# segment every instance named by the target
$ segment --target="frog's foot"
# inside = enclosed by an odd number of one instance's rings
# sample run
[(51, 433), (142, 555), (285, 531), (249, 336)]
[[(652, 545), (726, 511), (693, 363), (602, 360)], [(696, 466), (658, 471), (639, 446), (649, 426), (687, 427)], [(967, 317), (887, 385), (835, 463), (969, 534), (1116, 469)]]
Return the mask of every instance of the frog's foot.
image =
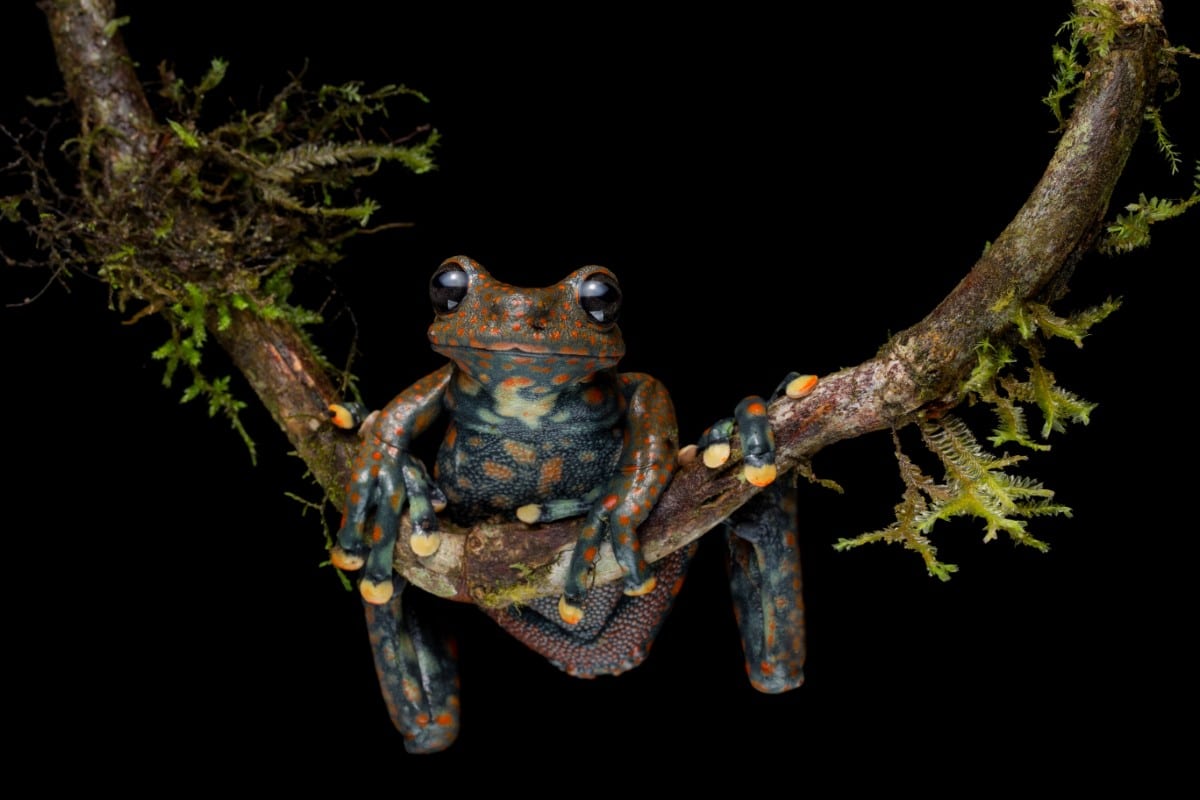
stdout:
[(422, 462), (409, 454), (381, 443), (371, 453), (370, 459), (360, 456), (355, 463), (351, 480), (346, 489), (347, 502), (346, 513), (330, 558), (334, 565), (345, 570), (364, 570), (359, 590), (366, 601), (373, 604), (385, 604), (392, 598), (392, 564), (401, 510), (407, 501), (413, 532), (408, 544), (418, 556), (426, 556), (435, 553), (440, 543), (437, 527), (436, 510), (445, 505), (445, 497), (431, 480)]
[(658, 582), (642, 554), (636, 528), (648, 514), (650, 509), (641, 507), (628, 495), (624, 500), (616, 494), (609, 494), (592, 506), (582, 532), (576, 542), (569, 565), (563, 593), (558, 602), (558, 609), (561, 620), (572, 625), (577, 624), (584, 616), (584, 604), (589, 594), (592, 571), (599, 552), (603, 532), (607, 529), (611, 539), (614, 557), (625, 572), (623, 594), (629, 597), (639, 597), (652, 593)]
[(429, 753), (445, 749), (456, 739), (459, 726), (458, 676), (453, 642), (433, 635), (412, 607), (413, 591), (402, 597), (405, 581), (396, 577), (396, 591), (390, 593), (390, 600), (381, 604), (364, 602), (370, 639), (381, 689), (391, 720), (404, 737), (406, 751), (413, 753)]
[[(743, 477), (752, 485), (764, 487), (773, 483), (777, 477), (774, 438), (767, 415), (767, 402), (758, 396), (751, 396), (742, 400), (737, 406), (733, 417), (720, 420), (703, 433), (696, 445), (707, 467), (716, 468), (724, 464), (731, 454), (730, 441), (736, 428), (740, 434), (743, 456)], [(811, 392), (818, 382), (817, 376), (792, 372), (787, 375), (772, 395), (772, 399), (786, 394), (789, 398), (797, 399)], [(681, 455), (684, 460), (693, 459), (695, 450), (686, 447)]]
[(572, 624), (564, 620), (557, 602), (552, 598), (541, 598), (520, 606), (484, 610), (513, 636), (570, 675), (584, 678), (619, 674), (640, 664), (646, 657), (656, 635), (682, 586), (688, 564), (697, 547), (697, 542), (655, 562), (656, 586), (642, 596), (629, 596), (619, 582), (593, 588), (580, 608), (580, 618)]

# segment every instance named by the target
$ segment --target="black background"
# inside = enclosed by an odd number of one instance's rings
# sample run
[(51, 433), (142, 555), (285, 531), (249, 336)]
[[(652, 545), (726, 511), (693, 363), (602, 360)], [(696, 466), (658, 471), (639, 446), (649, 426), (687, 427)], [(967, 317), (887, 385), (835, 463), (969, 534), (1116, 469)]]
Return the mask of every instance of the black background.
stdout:
[[(835, 540), (886, 525), (901, 491), (886, 434), (841, 444), (817, 456), (816, 471), (844, 485), (845, 496), (802, 486), (810, 654), (806, 687), (784, 696), (759, 696), (746, 684), (716, 543), (710, 541), (647, 664), (620, 678), (582, 682), (560, 674), (468, 606), (440, 606), (461, 647), (463, 735), (447, 755), (406, 757), (379, 701), (358, 602), (326, 568), (319, 524), (283, 492), (316, 493), (263, 410), (244, 414), (260, 448), (257, 468), (229, 426), (160, 386), (162, 367), (148, 356), (167, 334), (157, 320), (129, 326), (106, 308), (105, 287), (84, 276), (0, 317), (3, 334), (10, 666), (38, 704), (26, 740), (224, 765), (273, 763), (280, 753), (355, 779), (368, 765), (416, 774), (484, 753), (523, 761), (504, 781), (525, 786), (544, 764), (576, 764), (588, 775), (618, 769), (623, 752), (685, 750), (701, 774), (751, 758), (804, 773), (844, 757), (900, 763), (911, 780), (962, 761), (1063, 763), (1151, 779), (1175, 757), (1156, 720), (1195, 709), (1191, 682), (1190, 472), (1192, 442), (1185, 328), (1200, 236), (1194, 215), (1155, 228), (1153, 248), (1123, 258), (1090, 257), (1080, 266), (1063, 311), (1122, 295), (1126, 305), (1078, 350), (1055, 346), (1049, 363), (1063, 385), (1100, 404), (1089, 427), (1073, 429), (1022, 469), (1057, 491), (1075, 517), (1032, 521), (1031, 532), (1053, 545), (1046, 555), (1002, 541), (983, 546), (978, 523), (963, 521), (935, 532), (942, 556), (962, 571), (946, 585), (927, 577), (917, 555), (888, 546), (834, 554)], [(363, 393), (375, 407), (440, 363), (425, 345), (428, 275), (445, 256), (468, 253), (509, 283), (545, 286), (582, 264), (603, 263), (622, 277), (627, 369), (655, 373), (673, 392), (685, 441), (750, 393), (769, 391), (789, 368), (824, 374), (869, 358), (889, 334), (920, 320), (957, 281), (1024, 200), (1054, 149), (1053, 119), (1039, 101), (1051, 84), (1050, 46), (1068, 3), (1012, 2), (932, 17), (911, 4), (869, 11), (856, 5), (777, 14), (745, 8), (658, 15), (599, 6), (436, 14), (382, 4), (301, 5), (213, 0), (196, 5), (123, 2), (126, 40), (146, 79), (163, 58), (194, 82), (216, 55), (232, 65), (209, 110), (261, 103), (307, 62), (311, 82), (407, 83), (433, 102), (398, 106), (393, 133), (427, 122), (443, 133), (436, 172), (421, 177), (390, 169), (368, 189), (384, 206), (378, 221), (412, 220), (413, 228), (361, 239), (329, 279), (314, 276), (301, 291), (318, 301), (332, 294), (327, 353), (346, 352), (349, 307), (356, 317)], [(4, 125), (28, 113), (22, 97), (48, 95), (59, 87), (44, 21), (31, 3), (3, 10)], [(1198, 62), (1183, 65), (1183, 96), (1163, 113), (1188, 167), (1173, 179), (1145, 135), (1114, 198), (1114, 208), (1145, 193), (1184, 196), (1200, 147)], [(1200, 48), (1196, 7), (1173, 0), (1166, 15), (1172, 41)], [(4, 302), (35, 292), (41, 277), (4, 272)], [(184, 730), (200, 736), (202, 747), (174, 744)], [(209, 370), (229, 369), (213, 347)]]

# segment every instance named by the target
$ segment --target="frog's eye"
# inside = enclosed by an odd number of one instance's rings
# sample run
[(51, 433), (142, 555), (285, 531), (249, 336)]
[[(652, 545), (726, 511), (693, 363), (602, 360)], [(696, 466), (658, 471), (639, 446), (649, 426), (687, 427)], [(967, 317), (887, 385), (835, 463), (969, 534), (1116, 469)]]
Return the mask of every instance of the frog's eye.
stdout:
[(448, 314), (454, 312), (467, 294), (469, 286), (469, 276), (456, 262), (450, 262), (441, 266), (432, 277), (430, 283), (430, 298), (435, 311), (439, 314)]
[(616, 280), (606, 273), (594, 273), (580, 284), (578, 295), (580, 305), (596, 322), (606, 325), (610, 325), (616, 322), (618, 318), (622, 296)]

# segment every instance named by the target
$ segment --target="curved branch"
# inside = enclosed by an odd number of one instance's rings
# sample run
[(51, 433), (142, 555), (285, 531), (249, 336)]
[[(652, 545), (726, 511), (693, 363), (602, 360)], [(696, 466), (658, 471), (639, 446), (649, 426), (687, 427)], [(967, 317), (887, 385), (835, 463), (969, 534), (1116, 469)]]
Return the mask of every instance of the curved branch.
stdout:
[[(836, 442), (901, 424), (925, 406), (955, 404), (961, 399), (958, 390), (975, 363), (977, 345), (1008, 330), (1019, 303), (1054, 293), (1099, 232), (1114, 187), (1140, 130), (1146, 106), (1159, 82), (1159, 59), (1164, 40), (1159, 0), (1106, 0), (1104, 5), (1120, 18), (1119, 33), (1107, 54), (1093, 53), (1088, 74), (1054, 155), (1037, 186), (1010, 224), (958, 285), (925, 319), (894, 337), (874, 359), (823, 378), (811, 395), (799, 400), (779, 399), (769, 409), (782, 473)], [(397, 548), (396, 569), (429, 592), (488, 605), (503, 605), (529, 597), (559, 595), (578, 521), (569, 521), (535, 530), (519, 523), (480, 525), (470, 531), (444, 537), (440, 553), (420, 560), (404, 546)], [(740, 479), (740, 458), (732, 458), (719, 470), (709, 470), (698, 462), (683, 466), (639, 533), (648, 559), (653, 561), (704, 535), (759, 490)], [(596, 564), (596, 583), (614, 581), (622, 574), (609, 550)]]
[[(977, 344), (1008, 329), (1015, 305), (1034, 297), (1056, 294), (1080, 256), (1090, 247), (1140, 127), (1146, 105), (1158, 83), (1159, 56), (1164, 41), (1159, 0), (1103, 0), (1099, 4), (1120, 21), (1119, 34), (1106, 53), (1093, 53), (1088, 75), (1052, 160), (1023, 208), (973, 269), (927, 318), (893, 338), (874, 359), (824, 378), (813, 393), (800, 401), (779, 400), (771, 408), (781, 470), (791, 469), (832, 443), (903, 423), (922, 407), (957, 403), (961, 384), (974, 363)], [(113, 0), (42, 0), (67, 86), (83, 121), (84, 132), (106, 132), (91, 145), (104, 161), (107, 193), (136, 189), (138, 160), (153, 155), (155, 124), (125, 48), (112, 25)], [(355, 439), (321, 423), (335, 391), (301, 333), (283, 320), (266, 320), (241, 311), (224, 332), (209, 325), (334, 502), (339, 501)], [(439, 552), (421, 561), (405, 547), (397, 548), (396, 567), (412, 581), (434, 594), (498, 606), (527, 597), (558, 594), (578, 519), (533, 529), (519, 523), (479, 525), (469, 531), (454, 531), (447, 523)], [(657, 559), (706, 533), (757, 491), (741, 479), (736, 457), (717, 471), (693, 462), (681, 469), (640, 533), (648, 559)], [(620, 577), (610, 552), (597, 563), (597, 582)]]

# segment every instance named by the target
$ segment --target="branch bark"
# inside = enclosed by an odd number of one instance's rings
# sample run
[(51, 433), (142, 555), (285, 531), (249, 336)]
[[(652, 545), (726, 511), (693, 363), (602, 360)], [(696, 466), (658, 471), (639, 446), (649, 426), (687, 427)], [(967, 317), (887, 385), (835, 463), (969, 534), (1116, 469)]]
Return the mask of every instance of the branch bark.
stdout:
[[(1057, 296), (1081, 255), (1090, 247), (1105, 216), (1109, 199), (1142, 124), (1144, 111), (1159, 81), (1159, 60), (1164, 38), (1159, 0), (1104, 0), (1100, 4), (1121, 20), (1118, 35), (1106, 54), (1093, 53), (1088, 74), (1050, 165), (1018, 214), (962, 281), (924, 320), (893, 337), (872, 360), (823, 378), (814, 393), (798, 401), (782, 399), (771, 406), (781, 472), (796, 466), (830, 444), (907, 422), (919, 409), (958, 403), (960, 386), (974, 364), (977, 344), (1010, 328), (1014, 308), (1024, 300)], [(113, 0), (43, 0), (60, 67), (85, 132), (98, 132), (92, 147), (105, 163), (106, 192), (136, 191), (137, 163), (154, 153), (156, 124), (118, 32), (108, 26), (114, 15)], [(337, 394), (302, 335), (283, 320), (266, 320), (241, 311), (224, 331), (209, 326), (334, 502), (339, 502), (357, 440), (324, 423), (327, 405)], [(409, 580), (436, 595), (497, 606), (525, 597), (558, 594), (578, 522), (570, 520), (533, 529), (520, 523), (478, 525), (467, 532), (446, 525), (439, 552), (421, 560), (402, 546), (396, 552), (396, 566)], [(715, 471), (695, 462), (683, 467), (640, 532), (648, 559), (655, 560), (702, 536), (757, 491), (739, 478), (740, 458)], [(619, 578), (619, 569), (608, 552), (597, 563), (597, 582)]]

